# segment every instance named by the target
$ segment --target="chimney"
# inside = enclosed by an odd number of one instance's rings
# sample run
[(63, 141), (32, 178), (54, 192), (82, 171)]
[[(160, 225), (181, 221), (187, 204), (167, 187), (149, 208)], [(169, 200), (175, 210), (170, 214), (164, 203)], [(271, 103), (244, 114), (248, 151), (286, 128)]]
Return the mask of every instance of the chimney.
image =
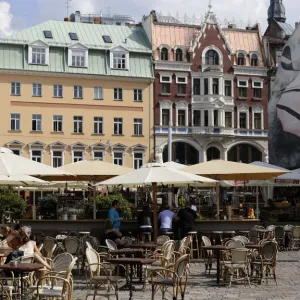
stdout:
[(94, 20), (94, 24), (101, 24), (101, 18), (99, 17), (95, 17)]
[(297, 29), (299, 25), (299, 22), (295, 22), (295, 29)]
[(247, 30), (252, 30), (252, 27), (251, 26), (247, 26), (246, 29)]
[(232, 23), (230, 23), (229, 25), (228, 23), (228, 28), (233, 29), (237, 28), (236, 27), (236, 24)]
[(76, 11), (75, 14), (75, 21), (76, 23), (80, 23), (81, 21), (81, 15), (80, 11)]

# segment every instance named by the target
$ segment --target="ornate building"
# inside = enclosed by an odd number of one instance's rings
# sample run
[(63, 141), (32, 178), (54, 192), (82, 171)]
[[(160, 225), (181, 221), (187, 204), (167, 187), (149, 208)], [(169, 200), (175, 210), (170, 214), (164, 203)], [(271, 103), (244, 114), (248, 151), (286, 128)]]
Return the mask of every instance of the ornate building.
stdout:
[(172, 123), (173, 139), (173, 160), (186, 164), (192, 164), (213, 159), (222, 159), (249, 163), (256, 160), (268, 161), (267, 140), (267, 123), (268, 85), (265, 55), (259, 25), (238, 30), (233, 23), (227, 28), (221, 28), (211, 5), (202, 26), (185, 25), (171, 17), (162, 17), (153, 12), (143, 20), (143, 25), (148, 36), (152, 43), (155, 62), (154, 106), (155, 142), (156, 151), (163, 152), (164, 161), (167, 161), (168, 125)]

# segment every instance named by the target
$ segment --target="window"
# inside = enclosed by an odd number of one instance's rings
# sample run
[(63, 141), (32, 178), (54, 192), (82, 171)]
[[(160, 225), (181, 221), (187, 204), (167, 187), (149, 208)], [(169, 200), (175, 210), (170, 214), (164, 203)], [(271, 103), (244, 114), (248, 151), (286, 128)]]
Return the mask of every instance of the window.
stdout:
[(104, 159), (104, 152), (102, 151), (93, 151), (93, 159), (96, 160), (103, 161)]
[(205, 59), (205, 64), (208, 65), (219, 65), (219, 57), (218, 53), (214, 50), (210, 50), (206, 52)]
[(208, 110), (204, 110), (204, 126), (207, 127), (209, 126), (209, 121)]
[(114, 164), (119, 165), (121, 165), (122, 167), (123, 163), (123, 152), (114, 152)]
[(168, 56), (169, 52), (167, 48), (162, 48), (161, 51), (161, 60), (164, 61), (168, 61), (169, 59), (169, 54)]
[(262, 129), (262, 120), (261, 113), (254, 113), (254, 129)]
[(163, 83), (171, 83), (172, 81), (172, 80), (171, 76), (167, 76), (161, 75), (160, 78), (160, 82)]
[(121, 22), (116, 22), (116, 25), (121, 26)]
[(21, 84), (18, 82), (12, 82), (11, 85), (11, 95), (20, 95), (21, 93)]
[(176, 61), (183, 61), (183, 53), (182, 49), (177, 49), (176, 52)]
[(103, 134), (103, 118), (101, 117), (94, 117), (94, 134)]
[(232, 125), (232, 112), (225, 112), (225, 126), (226, 128), (230, 128), (234, 127)]
[(251, 59), (251, 66), (258, 66), (258, 56), (256, 54), (252, 54)]
[(262, 89), (260, 88), (254, 88), (254, 98), (256, 98), (261, 99), (262, 97)]
[(39, 114), (33, 114), (32, 117), (32, 131), (41, 131), (42, 129), (42, 116)]
[(140, 152), (134, 152), (134, 169), (138, 169), (142, 167), (143, 163), (143, 156), (144, 154)]
[(170, 94), (170, 83), (162, 83), (162, 93), (165, 94)]
[(126, 69), (126, 54), (124, 53), (116, 52), (114, 53), (113, 54), (113, 68), (116, 69)]
[(170, 122), (170, 110), (168, 109), (162, 109), (162, 126), (169, 126)]
[(208, 95), (209, 93), (209, 80), (210, 79), (206, 78), (204, 80), (204, 95)]
[(134, 122), (134, 135), (143, 135), (143, 120), (141, 119), (136, 119), (135, 117)]
[(139, 101), (139, 102), (143, 101), (143, 90), (141, 89), (134, 89), (134, 101)]
[(239, 53), (238, 56), (238, 65), (245, 65), (245, 55), (243, 53)]
[(94, 99), (97, 100), (103, 100), (103, 88), (101, 87), (94, 87)]
[(232, 96), (232, 81), (230, 80), (225, 80), (225, 96), (230, 97)]
[(63, 96), (63, 89), (62, 85), (54, 85), (53, 88), (53, 96), (58, 98), (62, 98)]
[(73, 32), (69, 33), (69, 35), (72, 41), (73, 40), (78, 40), (78, 37), (76, 33), (71, 33)]
[(72, 50), (72, 66), (75, 67), (85, 67), (85, 57), (86, 53), (82, 51), (76, 51)]
[(83, 161), (84, 157), (84, 152), (82, 151), (73, 151), (73, 163), (74, 163), (78, 162)]
[(112, 43), (111, 37), (107, 35), (106, 35), (102, 36), (102, 37), (105, 43)]
[(262, 98), (262, 94), (263, 82), (261, 81), (252, 81), (252, 85), (254, 93), (254, 98), (260, 99)]
[(33, 87), (32, 95), (35, 96), (39, 97), (42, 96), (42, 86), (41, 84), (33, 83), (32, 87)]
[(31, 150), (31, 159), (34, 161), (41, 163), (42, 161), (42, 150)]
[(243, 129), (247, 129), (247, 113), (245, 112), (240, 112), (239, 116), (240, 128)]
[(179, 84), (177, 85), (178, 89), (178, 94), (181, 95), (186, 95), (186, 84)]
[(201, 111), (199, 110), (194, 110), (193, 113), (194, 120), (193, 121), (194, 126), (201, 126)]
[(247, 96), (247, 88), (245, 87), (239, 87), (239, 97), (244, 98), (248, 97)]
[(114, 100), (122, 100), (123, 98), (123, 92), (122, 88), (114, 88)]
[(122, 135), (123, 133), (123, 122), (122, 118), (114, 118), (114, 134), (117, 135)]
[(63, 116), (61, 115), (54, 115), (53, 118), (53, 132), (63, 132)]
[(219, 126), (219, 123), (218, 112), (219, 114), (218, 110), (215, 110), (213, 111), (214, 115), (214, 126)]
[(19, 155), (20, 157), (21, 153), (21, 150), (19, 149), (9, 149), (14, 153), (12, 154)]
[(74, 86), (74, 98), (78, 99), (82, 99), (83, 97), (83, 87), (81, 86), (76, 86), (78, 85)]
[(200, 79), (198, 78), (194, 78), (193, 81), (193, 94), (196, 95), (200, 95), (201, 93), (201, 88)]
[(16, 131), (20, 131), (20, 114), (18, 114), (12, 113), (11, 116), (11, 121), (10, 130)]
[(186, 126), (186, 111), (184, 110), (178, 110), (178, 126)]
[(32, 50), (32, 61), (31, 59), (32, 64), (46, 64), (46, 49), (44, 48), (39, 48), (33, 47)]
[(54, 168), (61, 167), (63, 164), (63, 151), (53, 151), (52, 156), (52, 165)]
[(75, 116), (73, 117), (74, 129), (74, 133), (83, 133), (83, 117), (81, 116)]
[(51, 31), (45, 30), (44, 33), (44, 37), (49, 39), (53, 39), (53, 36)]
[(214, 95), (218, 95), (219, 93), (219, 79), (217, 78), (213, 78), (213, 93)]

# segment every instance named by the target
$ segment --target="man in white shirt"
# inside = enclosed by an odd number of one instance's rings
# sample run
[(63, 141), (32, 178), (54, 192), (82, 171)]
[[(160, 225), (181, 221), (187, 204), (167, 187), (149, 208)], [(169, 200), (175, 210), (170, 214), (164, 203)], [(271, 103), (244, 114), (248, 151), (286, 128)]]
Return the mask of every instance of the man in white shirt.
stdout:
[(168, 205), (165, 205), (163, 211), (159, 213), (158, 220), (159, 218), (161, 226), (160, 224), (159, 234), (162, 235), (163, 235), (168, 232), (172, 232), (172, 225), (173, 219), (175, 215), (170, 209)]

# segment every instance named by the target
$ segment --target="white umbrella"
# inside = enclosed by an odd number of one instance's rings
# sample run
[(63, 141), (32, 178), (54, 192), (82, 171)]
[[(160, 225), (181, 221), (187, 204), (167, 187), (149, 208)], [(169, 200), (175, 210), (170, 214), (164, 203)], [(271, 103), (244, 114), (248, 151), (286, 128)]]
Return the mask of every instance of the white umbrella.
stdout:
[(182, 169), (188, 166), (186, 166), (186, 165), (171, 161), (172, 162), (169, 162), (163, 163), (164, 166), (172, 169)]
[(4, 175), (0, 175), (0, 185), (6, 185), (21, 186), (19, 185), (36, 186), (47, 185), (50, 183), (48, 182), (43, 180), (27, 175), (14, 175), (10, 176)]
[(217, 183), (217, 181), (207, 178), (196, 175), (173, 169), (165, 167), (161, 164), (156, 163), (150, 164), (152, 163), (146, 165), (142, 168), (135, 170), (124, 175), (121, 175), (105, 181), (99, 183), (98, 185), (105, 185), (109, 186), (114, 185), (124, 185), (128, 186), (147, 185), (152, 185), (153, 214), (154, 216), (154, 242), (157, 238), (157, 186), (161, 184), (163, 185), (170, 184), (178, 185), (179, 184), (192, 184), (194, 183), (198, 185), (200, 184), (204, 186), (215, 186)]

